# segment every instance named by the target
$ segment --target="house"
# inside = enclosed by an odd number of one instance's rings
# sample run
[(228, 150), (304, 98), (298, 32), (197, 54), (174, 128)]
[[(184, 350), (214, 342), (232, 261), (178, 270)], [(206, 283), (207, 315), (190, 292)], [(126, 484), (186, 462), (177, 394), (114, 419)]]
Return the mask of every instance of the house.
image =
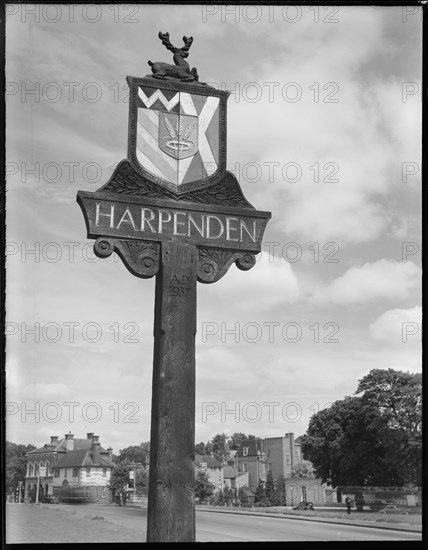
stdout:
[(257, 439), (253, 438), (243, 440), (235, 455), (238, 475), (241, 475), (247, 473), (248, 477), (248, 488), (254, 493), (260, 480), (264, 482), (266, 481), (267, 471), (267, 457), (266, 444), (264, 439)]
[(223, 490), (227, 487), (234, 490), (235, 495), (238, 496), (240, 488), (249, 487), (249, 477), (248, 472), (238, 473), (234, 465), (224, 465), (223, 468)]
[(255, 493), (259, 481), (266, 482), (268, 472), (271, 472), (275, 481), (282, 475), (286, 480), (286, 493), (287, 505), (294, 505), (304, 500), (309, 500), (315, 503), (326, 503), (326, 488), (320, 479), (313, 478), (295, 477), (293, 471), (296, 465), (302, 463), (303, 459), (301, 446), (295, 442), (293, 433), (285, 433), (285, 436), (260, 439), (249, 439), (243, 440), (235, 456), (237, 463), (238, 474), (248, 473), (248, 486), (252, 493)]
[[(26, 453), (27, 463), (27, 474), (25, 480), (25, 502), (42, 500), (47, 496), (56, 497), (60, 500), (66, 502), (93, 502), (106, 503), (111, 502), (112, 498), (108, 486), (112, 469), (114, 465), (112, 458), (112, 448), (104, 449), (99, 442), (99, 436), (89, 433), (85, 439), (75, 439), (73, 434), (69, 433), (63, 439), (59, 440), (58, 436), (51, 436), (51, 441), (42, 447)], [(39, 479), (39, 490), (37, 495), (37, 483)]]
[(210, 455), (200, 455), (196, 454), (194, 462), (195, 464), (195, 477), (199, 471), (204, 471), (208, 473), (208, 477), (210, 482), (215, 486), (215, 491), (222, 490), (223, 488), (223, 464)]
[(272, 472), (274, 479), (276, 479), (280, 476), (287, 478), (292, 477), (293, 468), (298, 464), (303, 462), (301, 446), (295, 442), (293, 433), (285, 433), (284, 437), (273, 437), (265, 439), (266, 446), (268, 470)]

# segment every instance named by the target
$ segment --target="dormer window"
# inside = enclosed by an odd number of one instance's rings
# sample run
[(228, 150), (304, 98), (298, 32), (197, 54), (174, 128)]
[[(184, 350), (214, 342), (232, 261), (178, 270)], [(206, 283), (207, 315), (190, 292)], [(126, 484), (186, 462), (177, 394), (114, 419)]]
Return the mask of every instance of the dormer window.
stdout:
[(200, 468), (205, 471), (207, 470), (207, 463), (205, 462), (201, 462), (200, 464)]
[(243, 447), (243, 456), (248, 456), (249, 447), (248, 449), (248, 447)]

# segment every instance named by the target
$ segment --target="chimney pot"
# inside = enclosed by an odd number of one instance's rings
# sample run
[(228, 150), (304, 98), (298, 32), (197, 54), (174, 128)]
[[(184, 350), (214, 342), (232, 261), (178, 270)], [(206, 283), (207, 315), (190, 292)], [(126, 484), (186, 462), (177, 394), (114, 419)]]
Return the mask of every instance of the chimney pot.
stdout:
[(99, 436), (94, 435), (92, 439), (91, 452), (92, 450), (92, 459), (95, 465), (100, 463), (100, 447)]
[(74, 448), (74, 434), (68, 433), (70, 434), (65, 434), (66, 446), (66, 450), (68, 451), (72, 451)]
[(87, 433), (87, 439), (92, 440), (94, 433)]

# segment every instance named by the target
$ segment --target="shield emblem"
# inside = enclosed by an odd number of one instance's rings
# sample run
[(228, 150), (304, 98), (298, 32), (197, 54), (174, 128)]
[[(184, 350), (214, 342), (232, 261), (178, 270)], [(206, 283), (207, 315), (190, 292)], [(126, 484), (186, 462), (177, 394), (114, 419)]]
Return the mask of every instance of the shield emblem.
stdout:
[(149, 77), (141, 79), (127, 77), (131, 89), (128, 157), (134, 167), (150, 180), (177, 193), (185, 192), (215, 183), (223, 177), (225, 171), (226, 157), (225, 149), (226, 137), (226, 102), (228, 93), (207, 86), (168, 81), (163, 82)]
[(170, 156), (176, 159), (183, 159), (195, 155), (198, 151), (198, 117), (165, 112), (160, 112), (159, 127), (159, 137), (158, 141), (160, 149)]

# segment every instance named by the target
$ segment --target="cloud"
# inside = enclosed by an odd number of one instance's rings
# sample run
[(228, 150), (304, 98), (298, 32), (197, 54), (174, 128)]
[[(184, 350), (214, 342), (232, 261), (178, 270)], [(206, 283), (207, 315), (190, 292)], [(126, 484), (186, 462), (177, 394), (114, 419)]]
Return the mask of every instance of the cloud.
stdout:
[(421, 338), (422, 314), (422, 307), (416, 306), (408, 309), (392, 309), (386, 311), (376, 318), (374, 322), (369, 325), (370, 334), (374, 340), (391, 344), (400, 344), (415, 343), (420, 344)]
[(321, 304), (326, 303), (346, 305), (371, 303), (375, 300), (403, 300), (420, 287), (421, 269), (411, 262), (402, 263), (391, 260), (382, 259), (373, 263), (366, 263), (360, 266), (353, 266), (341, 276), (334, 280), (329, 284), (318, 287), (313, 293), (312, 300), (316, 303)]
[(232, 307), (248, 311), (256, 311), (260, 312), (268, 310), (279, 304), (295, 302), (299, 298), (300, 290), (298, 280), (289, 263), (275, 261), (267, 254), (258, 256), (258, 260), (254, 267), (247, 272), (242, 272), (233, 265), (220, 281), (210, 288), (208, 292), (215, 297), (216, 301), (220, 300), (234, 305)]
[(68, 395), (70, 391), (67, 385), (63, 383), (60, 382), (56, 383), (38, 383), (23, 387), (22, 394), (25, 396), (37, 396), (37, 399), (52, 398), (57, 398), (64, 397)]

